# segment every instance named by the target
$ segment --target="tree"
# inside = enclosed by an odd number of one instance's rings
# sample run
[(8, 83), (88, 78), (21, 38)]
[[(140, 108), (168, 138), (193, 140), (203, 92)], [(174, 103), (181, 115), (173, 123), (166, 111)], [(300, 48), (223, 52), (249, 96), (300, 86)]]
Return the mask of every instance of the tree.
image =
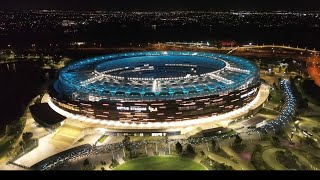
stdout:
[(95, 168), (95, 166), (90, 163), (88, 159), (85, 159), (83, 163), (83, 166), (85, 166), (81, 169), (86, 170), (94, 170)]
[(123, 140), (122, 143), (123, 143), (125, 148), (127, 151), (131, 151), (131, 146), (130, 137), (126, 135)]
[(177, 142), (176, 145), (176, 150), (178, 154), (182, 153), (182, 149), (183, 149), (181, 144), (179, 143), (181, 142)]
[(276, 147), (279, 146), (280, 146), (280, 141), (278, 137), (274, 136), (272, 138), (272, 145)]
[(83, 163), (83, 166), (88, 166), (90, 163), (88, 159), (85, 159)]
[(262, 145), (258, 144), (255, 146), (255, 147), (254, 151), (259, 152), (263, 151), (262, 150)]
[(23, 141), (20, 141), (19, 144), (21, 147), (25, 147), (26, 145), (27, 144)]
[(278, 78), (278, 83), (280, 83), (281, 79), (281, 77)]
[(112, 159), (111, 162), (110, 166), (108, 167), (110, 168), (114, 168), (119, 165), (119, 163), (116, 159)]
[(272, 86), (277, 92), (279, 89), (275, 81)]
[(130, 141), (130, 137), (126, 135), (125, 136), (122, 142), (125, 143), (129, 143)]
[(240, 153), (244, 151), (246, 147), (246, 144), (242, 143), (244, 144), (236, 144), (236, 143), (231, 147), (233, 148), (235, 152)]
[(217, 47), (218, 51), (219, 50), (222, 48), (222, 44), (220, 43), (218, 43), (216, 47)]
[(31, 132), (25, 132), (27, 133), (23, 133), (22, 138), (23, 140), (27, 145), (28, 141), (29, 143), (31, 139), (33, 135), (33, 133)]
[(200, 152), (201, 156), (205, 156), (205, 153), (202, 151)]
[(221, 147), (219, 146), (217, 146), (216, 152), (220, 152), (221, 151)]
[(0, 138), (4, 137), (6, 134), (6, 125), (5, 124), (1, 124), (0, 122)]
[(216, 148), (216, 141), (213, 139), (211, 140), (212, 150), (215, 150)]
[(234, 144), (241, 144), (242, 140), (240, 136), (238, 135), (237, 135), (234, 141)]
[(187, 154), (191, 154), (189, 155), (195, 154), (195, 151), (192, 145), (190, 144), (188, 144), (186, 148), (186, 150)]

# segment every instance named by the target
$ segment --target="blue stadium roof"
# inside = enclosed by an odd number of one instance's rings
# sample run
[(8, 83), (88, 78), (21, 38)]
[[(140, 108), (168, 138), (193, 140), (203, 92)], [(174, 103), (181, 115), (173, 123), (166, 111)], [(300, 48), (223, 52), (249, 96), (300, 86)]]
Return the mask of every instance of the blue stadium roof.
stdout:
[(162, 99), (182, 99), (224, 93), (251, 86), (259, 83), (259, 72), (256, 66), (248, 60), (241, 58), (227, 55), (201, 52), (161, 51), (151, 51), (149, 52), (135, 52), (107, 55), (80, 60), (63, 68), (59, 73), (59, 79), (53, 84), (56, 91), (67, 97), (75, 99), (95, 101), (106, 100), (121, 100), (132, 101), (143, 100), (152, 101)]

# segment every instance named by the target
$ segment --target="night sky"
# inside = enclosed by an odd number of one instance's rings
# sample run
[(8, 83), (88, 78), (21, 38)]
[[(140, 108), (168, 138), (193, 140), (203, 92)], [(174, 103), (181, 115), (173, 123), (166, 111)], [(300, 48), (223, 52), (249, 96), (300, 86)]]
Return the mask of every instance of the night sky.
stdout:
[(250, 0), (1, 0), (1, 5), (0, 9), (54, 9), (77, 10), (147, 10), (216, 10), (320, 10), (320, 0)]

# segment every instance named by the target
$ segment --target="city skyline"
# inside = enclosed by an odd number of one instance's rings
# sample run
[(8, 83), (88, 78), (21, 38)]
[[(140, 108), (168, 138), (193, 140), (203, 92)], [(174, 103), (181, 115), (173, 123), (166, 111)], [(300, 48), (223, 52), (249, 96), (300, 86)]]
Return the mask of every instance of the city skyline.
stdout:
[(307, 0), (302, 3), (301, 1), (292, 1), (286, 0), (278, 1), (274, 0), (266, 1), (259, 1), (245, 0), (237, 2), (233, 2), (232, 0), (218, 1), (200, 0), (196, 2), (192, 1), (186, 1), (178, 0), (170, 1), (166, 0), (158, 1), (137, 0), (133, 1), (127, 0), (110, 0), (106, 1), (70, 0), (66, 2), (61, 0), (52, 1), (48, 0), (41, 1), (39, 0), (31, 0), (27, 2), (22, 0), (3, 0), (1, 9), (7, 10), (6, 9), (14, 10), (15, 9), (53, 9), (76, 10), (141, 10), (145, 11), (162, 10), (171, 10), (169, 11), (178, 10), (256, 10), (260, 11), (289, 10), (320, 10), (319, 6), (319, 2), (316, 0)]

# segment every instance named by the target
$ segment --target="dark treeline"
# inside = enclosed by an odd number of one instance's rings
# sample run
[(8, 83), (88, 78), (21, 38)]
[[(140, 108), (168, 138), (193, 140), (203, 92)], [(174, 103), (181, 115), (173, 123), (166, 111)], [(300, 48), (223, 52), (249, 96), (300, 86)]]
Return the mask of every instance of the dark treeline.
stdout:
[(0, 127), (2, 131), (6, 124), (15, 123), (23, 113), (25, 109), (27, 104), (31, 101), (33, 97), (37, 96), (42, 90), (41, 86), (46, 82), (45, 74), (37, 63), (24, 62), (20, 62), (15, 64), (15, 68), (12, 63), (8, 66), (7, 64), (0, 64), (0, 81), (1, 85), (0, 92), (0, 103), (1, 101), (0, 110), (1, 115), (0, 122)]

